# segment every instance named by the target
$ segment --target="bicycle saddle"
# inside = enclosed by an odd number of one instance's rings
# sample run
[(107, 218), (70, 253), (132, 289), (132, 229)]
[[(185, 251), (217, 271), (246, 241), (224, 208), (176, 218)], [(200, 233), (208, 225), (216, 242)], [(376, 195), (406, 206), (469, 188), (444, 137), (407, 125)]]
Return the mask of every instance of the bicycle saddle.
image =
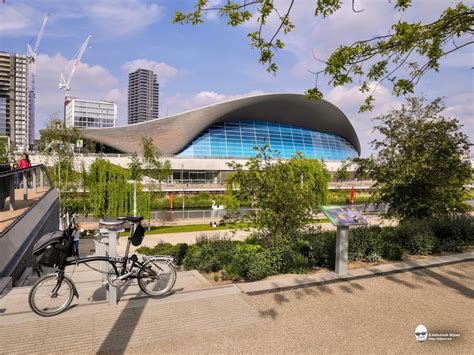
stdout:
[(125, 217), (119, 217), (116, 219), (124, 221), (129, 221), (133, 223), (137, 223), (144, 219), (143, 218), (142, 216), (132, 217), (134, 216), (129, 216)]

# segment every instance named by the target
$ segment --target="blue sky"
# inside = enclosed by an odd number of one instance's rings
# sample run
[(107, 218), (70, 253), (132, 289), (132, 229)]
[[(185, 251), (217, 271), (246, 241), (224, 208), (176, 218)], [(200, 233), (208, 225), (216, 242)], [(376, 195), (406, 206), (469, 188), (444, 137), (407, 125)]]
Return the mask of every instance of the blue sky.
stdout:
[[(157, 72), (160, 83), (160, 116), (165, 116), (217, 102), (243, 96), (262, 93), (302, 93), (314, 84), (314, 76), (307, 71), (322, 69), (313, 58), (313, 51), (319, 58), (325, 58), (340, 44), (347, 44), (376, 35), (387, 33), (389, 25), (401, 17), (426, 22), (435, 20), (443, 9), (458, 2), (447, 0), (416, 0), (413, 8), (402, 14), (396, 12), (388, 0), (357, 0), (356, 4), (363, 12), (356, 14), (351, 11), (350, 1), (346, 1), (341, 11), (327, 19), (316, 18), (313, 14), (315, 0), (298, 0), (293, 10), (293, 18), (296, 28), (290, 35), (282, 38), (287, 46), (275, 56), (280, 69), (276, 76), (266, 73), (264, 67), (258, 63), (258, 53), (249, 47), (246, 34), (255, 29), (256, 24), (254, 20), (240, 28), (230, 28), (214, 13), (206, 14), (206, 24), (195, 27), (173, 24), (172, 19), (175, 9), (186, 10), (193, 6), (194, 0), (155, 1), (147, 0), (41, 0), (31, 1), (6, 0), (5, 4), (0, 3), (0, 51), (25, 53), (27, 43), (34, 42), (45, 12), (50, 15), (37, 60), (37, 130), (41, 128), (52, 114), (62, 116), (63, 92), (58, 88), (59, 72), (68, 70), (70, 61), (89, 33), (92, 38), (71, 84), (71, 96), (89, 99), (106, 99), (118, 103), (118, 124), (125, 124), (127, 117), (127, 74), (140, 66)], [(430, 99), (445, 95), (447, 106), (446, 115), (459, 118), (464, 126), (463, 130), (474, 143), (473, 67), (474, 63), (473, 45), (453, 54), (442, 61), (442, 71), (424, 77), (416, 90)], [(319, 79), (327, 100), (341, 108), (350, 119), (360, 138), (364, 156), (371, 152), (368, 142), (374, 138), (371, 118), (399, 106), (402, 100), (391, 95), (390, 89), (382, 85), (376, 92), (376, 107), (372, 113), (357, 114), (358, 108), (363, 99), (356, 85), (336, 88), (327, 87), (324, 77)], [(282, 0), (275, 2), (283, 13), (290, 1)], [(270, 19), (269, 32), (277, 23), (276, 19)], [(223, 0), (210, 0), (213, 5)]]

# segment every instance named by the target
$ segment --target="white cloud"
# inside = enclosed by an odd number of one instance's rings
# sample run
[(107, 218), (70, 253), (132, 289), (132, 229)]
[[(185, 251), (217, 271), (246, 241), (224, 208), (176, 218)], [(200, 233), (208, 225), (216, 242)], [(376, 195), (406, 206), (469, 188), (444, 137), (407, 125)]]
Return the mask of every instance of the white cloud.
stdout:
[[(219, 11), (217, 10), (213, 10), (209, 11), (204, 11), (204, 16), (206, 20), (217, 20), (220, 16)], [(210, 9), (215, 8), (221, 7), (223, 4), (223, 0), (208, 0), (206, 7)]]
[[(36, 83), (36, 130), (43, 128), (50, 115), (55, 113), (59, 117), (63, 117), (64, 91), (58, 88), (60, 72), (70, 66), (70, 62), (63, 55), (58, 53), (53, 56), (42, 54), (38, 55), (36, 65), (37, 70)], [(93, 66), (80, 62), (70, 85), (71, 89), (71, 96), (85, 99), (102, 100), (111, 98), (110, 94), (117, 85), (118, 81), (106, 68), (97, 65)], [(66, 77), (69, 73), (65, 72)]]
[[(366, 94), (359, 92), (359, 86), (350, 87), (338, 87), (334, 88), (327, 93), (324, 98), (335, 105), (342, 110), (349, 119), (357, 133), (362, 147), (362, 156), (368, 156), (373, 152), (369, 144), (377, 137), (373, 130), (374, 123), (373, 118), (389, 112), (391, 110), (401, 108), (401, 101), (392, 95), (388, 89), (381, 84), (374, 93), (375, 103), (374, 111), (370, 112), (358, 113), (359, 107), (363, 104)], [(371, 83), (369, 86), (373, 89), (376, 83)]]
[(265, 92), (258, 90), (254, 90), (245, 93), (228, 95), (226, 94), (222, 94), (212, 91), (202, 91), (194, 95), (190, 96), (178, 94), (167, 98), (166, 96), (163, 100), (163, 106), (161, 106), (161, 115), (163, 116), (167, 114), (169, 115), (178, 113), (221, 102), (235, 99), (245, 97), (265, 94)]
[(157, 21), (162, 17), (163, 9), (156, 4), (147, 3), (141, 0), (116, 0), (112, 1), (108, 0), (90, 1), (83, 4), (83, 10), (87, 17), (106, 32), (115, 36), (127, 35), (139, 32)]
[(40, 17), (39, 13), (31, 7), (23, 5), (17, 5), (13, 6), (6, 3), (7, 4), (0, 4), (0, 35), (12, 35), (17, 36), (27, 34), (32, 30), (32, 26), (37, 22), (37, 18)]
[(128, 71), (129, 73), (141, 68), (142, 69), (147, 69), (152, 71), (157, 74), (158, 80), (161, 84), (166, 82), (166, 80), (174, 76), (178, 73), (177, 69), (167, 64), (145, 59), (135, 59), (137, 60), (129, 61), (122, 65), (122, 69)]
[(464, 133), (468, 135), (471, 143), (474, 143), (474, 102), (472, 99), (472, 92), (470, 93), (460, 94), (447, 99), (447, 109), (441, 114), (444, 116), (458, 119), (463, 127), (461, 129)]

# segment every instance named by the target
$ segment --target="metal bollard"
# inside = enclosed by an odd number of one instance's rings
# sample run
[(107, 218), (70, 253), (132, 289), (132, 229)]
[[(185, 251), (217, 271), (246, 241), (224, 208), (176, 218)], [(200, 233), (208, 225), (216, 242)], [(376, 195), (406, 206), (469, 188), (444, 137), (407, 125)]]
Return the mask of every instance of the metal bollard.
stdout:
[[(98, 242), (95, 247), (98, 247), (97, 254), (103, 256), (107, 256), (113, 258), (117, 257), (117, 242), (120, 232), (125, 230), (119, 227), (123, 224), (123, 221), (106, 221), (100, 218), (99, 224), (105, 227), (99, 230), (102, 237), (99, 244)], [(118, 287), (111, 286), (108, 282), (108, 273), (111, 268), (111, 264), (105, 261), (101, 263), (102, 281), (106, 286), (106, 298), (109, 302), (110, 305), (116, 305), (118, 300), (117, 293)]]

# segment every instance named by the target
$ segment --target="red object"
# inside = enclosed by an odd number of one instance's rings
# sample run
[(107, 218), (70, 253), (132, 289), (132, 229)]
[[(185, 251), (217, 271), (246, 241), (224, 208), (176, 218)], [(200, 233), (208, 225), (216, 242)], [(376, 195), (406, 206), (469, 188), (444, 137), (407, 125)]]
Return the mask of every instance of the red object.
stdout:
[(355, 190), (354, 186), (352, 186), (351, 195), (351, 205), (355, 204), (354, 203), (355, 195)]
[(170, 193), (170, 206), (172, 210), (174, 206), (174, 194), (172, 193)]
[(31, 166), (31, 163), (28, 161), (24, 159), (21, 159), (18, 164), (18, 167), (21, 169), (27, 168)]

